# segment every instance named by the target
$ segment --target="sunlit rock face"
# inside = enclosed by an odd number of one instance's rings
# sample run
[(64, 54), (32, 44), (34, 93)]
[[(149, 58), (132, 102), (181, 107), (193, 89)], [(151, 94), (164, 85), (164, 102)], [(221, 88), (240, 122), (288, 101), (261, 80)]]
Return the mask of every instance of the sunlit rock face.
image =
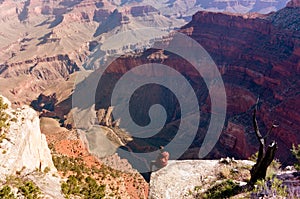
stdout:
[[(9, 106), (8, 112), (12, 115), (12, 117), (16, 118), (16, 122), (12, 122), (6, 136), (11, 140), (9, 141), (5, 139), (3, 141), (2, 148), (7, 151), (1, 158), (1, 173), (3, 178), (6, 175), (13, 174), (17, 171), (21, 171), (23, 167), (29, 172), (39, 168), (43, 170), (48, 166), (53, 172), (57, 171), (53, 164), (51, 155), (46, 140), (45, 136), (41, 134), (40, 127), (39, 118), (36, 112), (32, 109), (25, 106), (16, 110), (12, 110)], [(11, 102), (4, 100), (9, 103)]]
[[(64, 82), (74, 72), (84, 68), (92, 50), (99, 49), (100, 60), (105, 60), (107, 55), (138, 51), (140, 52), (152, 45), (154, 39), (158, 39), (175, 28), (179, 28), (191, 20), (193, 14), (200, 10), (206, 10), (218, 12), (248, 13), (252, 12), (267, 13), (283, 8), (287, 1), (249, 1), (245, 0), (231, 1), (181, 0), (171, 1), (167, 0), (157, 1), (116, 1), (104, 0), (100, 1), (90, 0), (84, 0), (72, 1), (68, 0), (54, 1), (39, 1), (35, 0), (18, 1), (0, 0), (0, 42), (1, 46), (0, 53), (0, 77), (3, 78), (0, 83), (4, 93), (15, 105), (28, 104), (42, 92), (54, 85)], [(112, 39), (119, 42), (104, 42), (113, 36), (127, 31), (127, 37), (123, 39)], [(146, 30), (150, 27), (155, 28), (157, 32)], [(91, 70), (100, 66), (94, 65)]]
[[(6, 98), (2, 97), (4, 99), (4, 103), (8, 104), (8, 109), (5, 111), (13, 118), (10, 122), (10, 126), (6, 133), (6, 139), (2, 139), (1, 148), (2, 154), (0, 160), (0, 179), (5, 180), (7, 176), (20, 174), (36, 183), (40, 188), (44, 196), (48, 198), (63, 198), (60, 186), (60, 178), (57, 177), (57, 171), (53, 163), (51, 154), (47, 144), (45, 135), (41, 134), (40, 127), (40, 121), (36, 111), (27, 106), (22, 107), (15, 110), (11, 108), (11, 103)], [(48, 174), (42, 175), (38, 174), (38, 171), (43, 172), (46, 168), (50, 170)]]
[[(201, 187), (201, 190), (206, 190), (211, 187), (213, 183), (217, 181), (219, 177), (220, 171), (223, 165), (217, 160), (193, 160), (175, 161), (171, 160), (173, 161), (169, 161), (168, 165), (160, 170), (152, 173), (151, 176), (149, 198), (153, 199), (166, 198), (192, 198), (191, 193), (195, 188), (197, 186)], [(235, 161), (239, 166), (241, 165), (249, 167), (255, 163), (251, 161), (243, 160), (245, 161)]]

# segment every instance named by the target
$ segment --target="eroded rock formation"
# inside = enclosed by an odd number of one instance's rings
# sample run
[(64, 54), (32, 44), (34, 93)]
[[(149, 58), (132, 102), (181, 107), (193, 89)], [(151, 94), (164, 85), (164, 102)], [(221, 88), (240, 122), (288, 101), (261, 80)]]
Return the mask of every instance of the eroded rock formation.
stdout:
[[(13, 110), (11, 107), (11, 103), (5, 98), (1, 96), (4, 100), (4, 103), (8, 104), (8, 109), (5, 111), (11, 116), (10, 126), (6, 133), (5, 132), (6, 137), (1, 144), (0, 171), (0, 178), (2, 182), (5, 181), (7, 176), (20, 175), (35, 182), (44, 194), (44, 197), (53, 198), (63, 198), (61, 193), (60, 182), (60, 178), (53, 176), (57, 174), (57, 171), (53, 163), (51, 154), (47, 144), (45, 135), (41, 134), (39, 117), (35, 111), (27, 106)], [(46, 169), (49, 170), (49, 174), (41, 175), (36, 171), (42, 172)], [(46, 182), (48, 186), (44, 186)]]
[[(6, 150), (6, 153), (1, 156), (1, 168), (0, 174), (2, 174), (2, 178), (6, 175), (13, 174), (17, 171), (21, 171), (24, 166), (26, 172), (30, 172), (40, 168), (42, 171), (48, 166), (54, 173), (56, 170), (53, 164), (51, 155), (46, 140), (45, 136), (40, 132), (40, 127), (39, 118), (37, 114), (34, 110), (30, 108), (25, 106), (16, 110), (12, 110), (9, 104), (9, 111), (13, 118), (16, 118), (16, 122), (10, 122), (10, 127), (7, 133), (8, 140), (4, 139), (1, 145), (2, 150)], [(6, 103), (10, 104), (10, 101), (5, 100)]]
[[(271, 19), (276, 15), (276, 21), (286, 21), (299, 15), (299, 9), (286, 8), (278, 12), (268, 15), (253, 14), (245, 15), (214, 13), (202, 11), (195, 14), (192, 21), (181, 29), (181, 32), (191, 37), (204, 47), (211, 56), (217, 65), (224, 81), (227, 95), (227, 105), (228, 109), (226, 126), (220, 141), (208, 157), (218, 157), (229, 154), (244, 158), (257, 151), (258, 147), (250, 118), (255, 99), (259, 96), (262, 101), (258, 115), (263, 135), (267, 131), (265, 127), (275, 121), (281, 126), (273, 132), (270, 139), (277, 140), (279, 148), (277, 156), (286, 165), (292, 158), (290, 151), (292, 144), (300, 142), (299, 137), (297, 133), (300, 129), (298, 109), (300, 64), (300, 47), (299, 32), (295, 29), (283, 28)], [(202, 118), (200, 127), (191, 149), (184, 154), (182, 158), (197, 157), (191, 155), (197, 148), (201, 147), (201, 142), (204, 138), (209, 119), (210, 103), (205, 83), (199, 80), (199, 76), (190, 64), (181, 58), (168, 52), (162, 52), (158, 50), (149, 50), (138, 56), (124, 56), (114, 61), (106, 71), (108, 75), (98, 84), (105, 83), (106, 87), (101, 87), (109, 96), (114, 84), (121, 76), (134, 67), (148, 63), (160, 63), (171, 66), (182, 74), (188, 77), (201, 102)], [(146, 102), (151, 101), (163, 104), (173, 121), (179, 118), (177, 109), (170, 106), (176, 102), (173, 97), (168, 98), (163, 89), (144, 89), (146, 95), (136, 97), (144, 103), (132, 107), (133, 117), (142, 122), (143, 113), (147, 113), (149, 107)], [(107, 107), (109, 102), (105, 101), (103, 95), (99, 93), (96, 107)], [(170, 140), (168, 129), (163, 133), (158, 134), (152, 139), (163, 140)], [(166, 75), (171, 78), (172, 74), (154, 74), (160, 76)], [(292, 15), (284, 15), (285, 11), (293, 13)], [(187, 43), (182, 49), (190, 49)], [(172, 38), (165, 42), (172, 44)], [(152, 73), (150, 69), (147, 73), (150, 77)], [(143, 143), (140, 149), (147, 148)], [(145, 142), (153, 142), (145, 139)], [(133, 144), (134, 148), (138, 146)]]
[[(252, 14), (241, 15), (237, 14), (212, 13), (204, 11), (196, 13), (190, 23), (183, 27), (180, 31), (194, 39), (206, 49), (217, 65), (224, 81), (227, 95), (227, 116), (223, 134), (219, 142), (208, 157), (218, 157), (231, 154), (241, 158), (245, 158), (257, 151), (258, 147), (252, 127), (250, 118), (252, 105), (255, 103), (255, 99), (259, 96), (262, 101), (258, 116), (263, 135), (266, 126), (276, 120), (281, 126), (272, 133), (271, 138), (277, 140), (279, 148), (278, 156), (285, 165), (292, 157), (290, 151), (292, 143), (300, 143), (297, 133), (300, 128), (298, 109), (299, 109), (299, 78), (300, 68), (299, 64), (300, 48), (299, 31), (295, 25), (300, 14), (298, 7), (288, 7), (270, 15)], [(95, 101), (96, 110), (107, 109), (110, 105), (110, 96), (115, 84), (121, 76), (136, 66), (149, 63), (157, 63), (171, 66), (183, 75), (190, 81), (200, 102), (200, 108), (202, 112), (199, 131), (190, 149), (181, 158), (197, 158), (197, 151), (201, 145), (206, 132), (210, 116), (210, 101), (205, 83), (201, 80), (200, 76), (187, 61), (171, 53), (160, 50), (150, 49), (143, 53), (122, 56), (117, 59), (108, 67), (100, 81)], [(180, 116), (179, 106), (173, 107), (177, 100), (172, 96), (165, 95), (166, 91), (160, 88), (156, 88), (151, 91), (145, 87), (140, 90), (145, 91), (146, 95), (137, 95), (135, 99), (144, 103), (132, 107), (131, 113), (140, 124), (147, 124), (148, 118), (143, 116), (148, 112), (149, 104), (151, 100), (156, 103), (163, 104), (169, 114), (167, 130), (154, 136), (152, 140), (138, 140), (139, 144), (132, 142), (133, 147), (139, 150), (148, 150), (152, 147), (145, 143), (153, 143), (158, 140), (165, 143), (171, 140), (170, 133), (173, 124), (177, 123)], [(91, 74), (82, 85), (88, 85), (99, 79)], [(172, 36), (166, 38), (161, 42), (165, 44), (172, 43)], [(182, 44), (182, 49), (190, 50), (189, 44)], [(154, 75), (172, 77), (173, 74), (165, 74), (161, 73)], [(290, 18), (293, 23), (283, 26)], [(150, 70), (146, 73), (151, 76), (154, 72)], [(55, 106), (62, 108), (63, 102)], [(103, 112), (98, 116), (105, 117)], [(94, 122), (95, 114), (90, 121)], [(178, 85), (179, 90), (181, 85)]]

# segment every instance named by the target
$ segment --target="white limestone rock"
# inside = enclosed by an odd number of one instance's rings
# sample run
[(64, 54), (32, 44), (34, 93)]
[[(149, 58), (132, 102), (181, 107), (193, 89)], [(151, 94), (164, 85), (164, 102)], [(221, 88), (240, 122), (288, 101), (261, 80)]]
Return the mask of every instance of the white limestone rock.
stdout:
[[(220, 168), (220, 164), (219, 160), (181, 160), (183, 161), (170, 160), (167, 166), (151, 174), (150, 184), (149, 199), (189, 199), (193, 197), (188, 193), (194, 190), (195, 186), (200, 186), (205, 190), (213, 183), (217, 180), (218, 176), (218, 169)], [(252, 165), (255, 163), (250, 161), (244, 160), (238, 160), (237, 163), (238, 164), (242, 163), (248, 165)]]
[[(47, 144), (45, 135), (41, 134), (40, 127), (40, 123), (39, 118), (37, 114), (34, 110), (27, 106), (23, 106), (22, 108), (15, 111), (10, 107), (6, 110), (11, 116), (12, 118), (16, 118), (16, 122), (11, 122), (6, 137), (10, 140), (4, 139), (1, 145), (1, 149), (6, 151), (3, 155), (3, 152), (0, 157), (0, 177), (2, 180), (4, 176), (10, 174), (15, 174), (15, 172), (21, 170), (30, 172), (36, 169), (40, 169), (43, 171), (47, 166), (51, 171), (56, 172), (56, 169), (53, 164), (51, 154)], [(8, 100), (4, 100), (5, 103)]]
[[(3, 98), (3, 102), (8, 104), (8, 108), (6, 111), (13, 120), (9, 122), (10, 126), (6, 133), (6, 137), (0, 145), (0, 181), (4, 182), (7, 176), (14, 175), (19, 172), (22, 176), (26, 176), (26, 178), (39, 179), (38, 181), (46, 181), (54, 193), (54, 197), (44, 192), (46, 198), (63, 198), (60, 186), (60, 178), (52, 176), (57, 173), (57, 171), (53, 163), (51, 153), (47, 143), (45, 135), (40, 132), (40, 121), (36, 112), (28, 106), (24, 106), (15, 110), (11, 108), (11, 103), (4, 97), (0, 96)], [(44, 172), (45, 168), (49, 168), (50, 170), (48, 174), (44, 174), (37, 178), (32, 175), (38, 171)], [(41, 186), (40, 188), (43, 193), (43, 189)], [(34, 181), (37, 185), (40, 183)]]

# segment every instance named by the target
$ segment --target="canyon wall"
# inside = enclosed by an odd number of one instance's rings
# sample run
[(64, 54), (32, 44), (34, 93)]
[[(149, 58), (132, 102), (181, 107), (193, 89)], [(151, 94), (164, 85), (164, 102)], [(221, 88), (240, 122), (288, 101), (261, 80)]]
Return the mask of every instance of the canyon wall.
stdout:
[[(198, 41), (211, 56), (218, 67), (224, 81), (227, 95), (227, 116), (224, 129), (218, 143), (214, 149), (207, 157), (214, 158), (230, 155), (240, 158), (246, 158), (257, 151), (258, 143), (254, 134), (251, 119), (253, 106), (259, 97), (259, 124), (264, 135), (273, 123), (279, 124), (279, 128), (275, 129), (269, 138), (277, 141), (279, 146), (277, 156), (284, 164), (288, 164), (293, 158), (290, 151), (292, 144), (300, 143), (299, 137), (297, 133), (300, 129), (299, 104), (300, 46), (299, 31), (283, 28), (272, 21), (274, 13), (269, 15), (251, 14), (245, 15), (214, 13), (202, 11), (195, 14), (192, 21), (179, 31)], [(206, 85), (190, 63), (178, 56), (166, 51), (153, 49), (136, 56), (127, 55), (119, 58), (109, 65), (99, 83), (96, 101), (96, 109), (109, 106), (110, 101), (102, 100), (111, 95), (114, 86), (121, 76), (136, 66), (148, 63), (161, 63), (172, 67), (187, 77), (195, 91), (200, 102), (202, 115), (197, 136), (190, 148), (181, 158), (197, 158), (197, 153), (207, 130), (210, 116), (210, 101)], [(163, 89), (145, 90), (148, 94), (144, 96), (137, 94), (139, 101), (144, 101), (140, 106), (132, 107), (132, 116), (138, 121), (142, 122), (144, 115), (152, 100), (163, 105), (169, 114), (169, 123), (178, 122), (179, 116), (178, 108), (171, 107), (170, 102), (176, 102), (174, 96), (169, 97)], [(171, 140), (170, 136), (171, 128), (166, 127), (165, 131), (161, 132), (153, 137), (153, 139), (136, 140), (136, 143), (132, 143), (133, 147), (148, 150), (145, 143), (153, 143), (154, 139), (159, 145)], [(278, 20), (288, 20), (289, 16), (299, 16), (300, 11), (298, 7), (288, 10), (294, 14), (288, 16), (280, 14), (286, 10), (276, 12)], [(189, 44), (183, 44), (182, 49), (190, 49)], [(166, 40), (167, 45), (172, 45), (172, 38)], [(173, 74), (156, 74), (169, 76)], [(147, 72), (151, 77), (152, 70)]]
[[(250, 151), (254, 153), (252, 146), (256, 146), (256, 142), (253, 136), (252, 124), (250, 119), (251, 115), (251, 107), (254, 103), (256, 98), (260, 98), (261, 107), (259, 113), (260, 124), (263, 132), (266, 132), (273, 122), (277, 123), (280, 127), (273, 132), (270, 139), (275, 139), (279, 144), (279, 148), (277, 156), (284, 162), (291, 157), (289, 150), (293, 143), (300, 143), (297, 133), (300, 129), (299, 112), (299, 95), (300, 53), (299, 55), (300, 46), (299, 31), (292, 31), (288, 29), (284, 29), (276, 24), (272, 23), (271, 16), (234, 15), (218, 14), (203, 12), (198, 12), (193, 18), (192, 22), (183, 27), (182, 31), (189, 35), (200, 43), (209, 53), (220, 68), (221, 73), (226, 86), (228, 109), (228, 120), (230, 123), (222, 136), (220, 140), (222, 145), (245, 157), (248, 156)], [(299, 16), (300, 8), (285, 8), (277, 13), (277, 19), (286, 20), (295, 16)], [(233, 135), (229, 140), (237, 140), (227, 146), (224, 135)], [(241, 98), (248, 98), (248, 103), (241, 105), (242, 100), (235, 100)], [(232, 130), (233, 124), (240, 126), (244, 126), (244, 129), (240, 127)], [(287, 15), (282, 15), (287, 10), (293, 14)], [(247, 149), (242, 148), (238, 146), (246, 146)]]
[[(239, 15), (235, 14), (214, 13), (202, 11), (195, 14), (191, 22), (183, 27), (180, 31), (197, 41), (210, 55), (218, 67), (224, 81), (227, 97), (227, 115), (226, 122), (218, 143), (207, 158), (217, 158), (230, 155), (240, 158), (246, 158), (257, 151), (258, 143), (254, 134), (251, 119), (253, 107), (258, 97), (260, 97), (258, 118), (262, 133), (265, 134), (272, 123), (279, 124), (279, 128), (275, 129), (269, 138), (278, 141), (279, 147), (277, 157), (285, 164), (290, 163), (293, 158), (290, 152), (292, 144), (300, 143), (297, 133), (300, 129), (299, 114), (298, 115), (299, 105), (300, 41), (299, 32), (294, 26), (300, 13), (298, 6), (292, 6), (268, 15), (254, 14)], [(187, 60), (170, 52), (154, 49), (149, 49), (142, 53), (132, 54), (121, 56), (111, 63), (98, 83), (95, 102), (96, 110), (109, 107), (113, 88), (120, 77), (133, 68), (140, 65), (150, 63), (157, 63), (171, 66), (187, 78), (194, 90), (199, 101), (201, 113), (201, 118), (198, 132), (191, 147), (181, 158), (198, 158), (197, 154), (205, 136), (211, 116), (210, 109), (210, 100), (208, 90), (201, 76)], [(149, 119), (146, 115), (150, 106), (157, 103), (163, 105), (166, 109), (168, 114), (167, 123), (163, 131), (148, 139), (135, 139), (129, 147), (139, 151), (150, 151), (162, 144), (163, 145), (171, 141), (176, 131), (172, 125), (178, 126), (180, 117), (180, 110), (175, 97), (167, 93), (166, 89), (156, 87), (152, 90), (147, 87), (142, 87), (133, 99), (144, 103), (132, 107), (132, 116), (139, 124), (146, 124)], [(79, 85), (85, 87), (99, 80), (98, 73), (92, 73), (84, 82)], [(162, 40), (163, 45), (172, 45), (172, 34)], [(189, 44), (183, 43), (181, 49), (191, 51)], [(282, 27), (283, 22), (290, 20), (294, 23)], [(55, 102), (54, 113), (57, 106), (61, 107), (63, 103)], [(165, 75), (171, 78), (173, 74), (154, 74), (161, 76)], [(151, 77), (153, 71), (144, 71)], [(140, 74), (136, 74), (138, 78), (144, 79)], [(182, 85), (178, 85), (179, 90)]]

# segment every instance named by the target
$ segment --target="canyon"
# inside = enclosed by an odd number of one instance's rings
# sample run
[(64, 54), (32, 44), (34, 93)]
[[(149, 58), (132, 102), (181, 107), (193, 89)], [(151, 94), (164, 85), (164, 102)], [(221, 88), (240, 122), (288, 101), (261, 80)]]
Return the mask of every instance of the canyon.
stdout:
[[(238, 146), (245, 146), (245, 143), (250, 143), (254, 146), (252, 129), (251, 124), (251, 106), (255, 103), (255, 99), (259, 97), (261, 102), (261, 107), (259, 113), (261, 124), (264, 128), (266, 132), (274, 122), (280, 125), (280, 128), (274, 130), (270, 137), (279, 143), (278, 158), (284, 163), (290, 158), (290, 154), (289, 150), (294, 143), (300, 143), (297, 134), (299, 130), (298, 112), (299, 108), (299, 52), (300, 46), (299, 33), (299, 29), (294, 29), (293, 26), (299, 27), (299, 21), (296, 16), (300, 14), (299, 1), (292, 1), (289, 6), (277, 12), (266, 15), (250, 17), (246, 16), (215, 14), (204, 12), (200, 12), (194, 15), (192, 22), (181, 29), (200, 43), (209, 53), (215, 61), (217, 65), (222, 66), (220, 70), (227, 89), (228, 117), (228, 121), (237, 125), (236, 130), (232, 130), (232, 124), (227, 126), (229, 129), (220, 140), (224, 144), (227, 137), (231, 135), (236, 138), (236, 142), (229, 146), (229, 150), (233, 150), (243, 155), (244, 149)], [(290, 13), (290, 27), (283, 27), (282, 21), (286, 20), (286, 12)], [(250, 110), (243, 110), (246, 106)], [(217, 44), (212, 42), (217, 40)]]
[[(199, 160), (199, 152), (203, 145), (213, 115), (211, 98), (209, 88), (203, 77), (209, 73), (200, 74), (185, 57), (167, 50), (175, 46), (183, 52), (196, 56), (202, 53), (194, 51), (194, 46), (187, 42), (180, 43), (176, 38), (176, 31), (194, 40), (205, 49), (216, 66), (222, 78), (226, 93), (226, 118), (221, 134), (212, 138), (210, 143), (217, 143), (203, 159), (217, 159), (230, 156), (239, 159), (247, 159), (258, 150), (258, 143), (254, 133), (251, 119), (254, 106), (258, 99), (258, 123), (264, 136), (273, 124), (277, 126), (267, 138), (268, 142), (275, 140), (278, 144), (277, 158), (284, 166), (292, 164), (296, 161), (290, 151), (293, 144), (299, 144), (300, 118), (300, 77), (300, 1), (246, 1), (240, 0), (232, 1), (172, 0), (154, 1), (146, 0), (105, 0), (101, 1), (85, 0), (39, 1), (35, 0), (19, 1), (2, 0), (0, 6), (0, 93), (8, 98), (3, 97), (4, 102), (8, 104), (8, 113), (14, 118), (6, 135), (1, 144), (0, 179), (3, 183), (8, 175), (15, 175), (34, 182), (42, 191), (43, 197), (54, 198), (63, 198), (61, 185), (76, 171), (65, 171), (60, 167), (58, 159), (65, 158), (65, 164), (72, 164), (77, 161), (93, 173), (83, 174), (93, 176), (99, 183), (106, 183), (106, 195), (114, 194), (123, 198), (147, 198), (148, 194), (154, 198), (162, 198), (168, 195), (185, 194), (199, 182), (198, 178), (209, 177), (208, 173), (198, 176), (189, 184), (175, 179), (190, 178), (191, 171), (202, 173), (196, 167), (203, 168), (215, 173), (219, 164), (217, 160)], [(156, 84), (148, 84), (140, 87), (133, 93), (129, 103), (129, 113), (135, 123), (143, 127), (148, 125), (153, 119), (153, 105), (161, 105), (165, 110), (166, 122), (160, 130), (140, 128), (139, 134), (130, 134), (128, 118), (115, 118), (111, 101), (115, 87), (125, 74), (145, 64), (151, 65), (146, 70), (134, 72), (136, 79), (127, 84), (134, 86), (153, 75), (171, 81), (181, 93), (177, 97), (170, 89)], [(189, 122), (177, 146), (179, 151), (186, 137), (193, 138), (188, 148), (180, 154), (175, 151), (169, 151), (172, 159), (182, 159), (182, 161), (170, 161), (168, 167), (152, 174), (152, 180), (149, 185), (139, 173), (143, 173), (145, 179), (149, 181), (149, 173), (138, 169), (141, 163), (146, 168), (155, 151), (161, 145), (167, 145), (173, 141), (182, 122), (197, 117), (196, 111), (200, 113), (199, 125)], [(182, 113), (180, 99), (188, 96), (191, 91), (195, 93), (199, 107), (188, 113)], [(150, 159), (133, 160), (135, 156), (129, 158), (123, 151), (135, 153), (152, 153)], [(190, 91), (176, 80), (176, 70), (192, 86)], [(168, 66), (175, 71), (165, 73), (155, 68), (162, 65)], [(125, 103), (126, 89), (121, 90), (118, 96), (121, 104)], [(168, 184), (172, 186), (173, 194), (162, 189)], [(198, 129), (195, 136), (189, 129)], [(45, 186), (45, 182), (50, 184), (51, 189)], [(184, 172), (181, 168), (186, 168), (190, 173)], [(82, 99), (75, 98), (78, 92)], [(178, 182), (172, 184), (168, 181)]]
[[(98, 52), (97, 58), (101, 63), (107, 61), (107, 56), (118, 55), (128, 53), (140, 52), (151, 47), (152, 43), (168, 34), (171, 30), (179, 28), (189, 21), (198, 10), (205, 10), (247, 13), (245, 12), (258, 12), (275, 11), (284, 7), (286, 2), (278, 1), (267, 2), (263, 1), (220, 1), (216, 2), (210, 1), (124, 1), (104, 0), (99, 2), (90, 0), (80, 1), (71, 1), (67, 0), (61, 1), (16, 1), (12, 2), (4, 0), (0, 5), (0, 23), (1, 27), (0, 36), (1, 49), (0, 54), (1, 87), (2, 93), (10, 99), (14, 105), (28, 104), (42, 92), (48, 88), (65, 81), (75, 71), (87, 69), (94, 69), (99, 67), (99, 63), (94, 65), (88, 64), (93, 50)], [(112, 40), (121, 40), (113, 35), (123, 37), (121, 42), (113, 42)], [(19, 84), (26, 88), (24, 93)]]
[[(245, 159), (257, 151), (258, 145), (253, 130), (251, 118), (253, 107), (259, 97), (259, 123), (264, 135), (273, 124), (278, 124), (279, 128), (273, 130), (268, 139), (278, 142), (278, 152), (276, 157), (285, 165), (295, 161), (290, 151), (292, 145), (300, 142), (297, 133), (300, 129), (299, 116), (299, 55), (300, 46), (299, 33), (299, 19), (300, 9), (297, 1), (293, 1), (285, 8), (277, 12), (265, 15), (259, 14), (233, 14), (215, 13), (204, 11), (196, 12), (191, 22), (181, 28), (180, 32), (189, 36), (198, 42), (210, 55), (218, 67), (224, 81), (227, 97), (227, 115), (224, 129), (216, 146), (206, 158), (218, 158), (226, 156), (232, 156)], [(106, 108), (110, 105), (110, 100), (114, 87), (121, 77), (130, 70), (138, 66), (145, 64), (161, 63), (172, 67), (178, 71), (190, 81), (199, 100), (201, 115), (200, 125), (196, 136), (191, 146), (180, 158), (185, 159), (197, 159), (199, 149), (206, 133), (211, 115), (210, 111), (211, 107), (207, 88), (191, 64), (179, 56), (166, 51), (150, 49), (142, 53), (134, 55), (125, 55), (113, 60), (100, 79), (96, 93), (95, 109)], [(176, 103), (176, 99), (162, 88), (152, 88), (144, 87), (131, 99), (140, 104), (133, 105), (131, 111), (133, 119), (140, 124), (147, 124), (148, 119), (146, 115), (150, 106), (157, 103), (163, 105), (168, 114), (168, 124), (157, 134), (151, 138), (135, 140), (127, 145), (135, 151), (152, 151), (161, 144), (163, 145), (171, 141), (174, 136), (180, 122), (180, 111), (178, 106), (171, 106)], [(89, 76), (84, 84), (88, 85), (98, 78), (97, 73)], [(162, 41), (165, 46), (172, 45), (172, 36)], [(181, 47), (183, 51), (187, 51), (193, 47), (186, 45)], [(157, 74), (169, 78), (173, 74)], [(137, 74), (137, 83), (143, 77)], [(152, 71), (144, 71), (151, 76)], [(283, 22), (290, 20), (289, 25)]]
[[(2, 184), (1, 191), (3, 186), (9, 186), (12, 191), (11, 193), (18, 198), (24, 197), (20, 187), (29, 182), (36, 186), (39, 191), (38, 196), (44, 198), (51, 198), (55, 199), (66, 198), (67, 193), (62, 190), (64, 183), (69, 182), (70, 176), (75, 173), (74, 169), (80, 165), (80, 172), (85, 172), (90, 170), (97, 173), (89, 173), (89, 177), (97, 179), (96, 183), (105, 183), (104, 190), (106, 195), (111, 195), (122, 196), (122, 198), (146, 198), (148, 194), (148, 186), (139, 173), (130, 166), (126, 160), (120, 158), (115, 154), (100, 161), (96, 156), (91, 154), (81, 138), (77, 137), (76, 133), (60, 126), (59, 122), (51, 118), (44, 117), (40, 119), (36, 111), (26, 105), (13, 110), (11, 102), (6, 98), (0, 95), (1, 105), (1, 122), (6, 118), (5, 122), (9, 124), (5, 129), (1, 123), (1, 138), (0, 145), (1, 149), (0, 168), (0, 179)], [(101, 180), (96, 177), (102, 175)], [(8, 117), (3, 117), (5, 112)], [(62, 166), (65, 171), (66, 172), (62, 172)], [(73, 164), (73, 168), (69, 167)], [(77, 159), (72, 163), (76, 157)], [(30, 193), (34, 191), (29, 190)]]
[[(148, 193), (148, 186), (135, 169), (140, 162), (134, 163), (122, 156), (121, 151), (142, 152), (153, 152), (161, 145), (167, 145), (175, 137), (182, 118), (196, 117), (195, 112), (188, 114), (181, 114), (179, 101), (174, 94), (164, 87), (156, 85), (148, 85), (138, 88), (130, 99), (130, 114), (135, 122), (143, 127), (151, 122), (150, 106), (158, 104), (162, 105), (166, 111), (166, 123), (158, 133), (149, 138), (137, 138), (126, 131), (126, 118), (116, 118), (104, 115), (110, 111), (114, 88), (123, 75), (137, 67), (146, 64), (155, 67), (159, 64), (169, 66), (177, 71), (189, 82), (198, 101), (200, 116), (199, 124), (188, 123), (190, 129), (197, 127), (198, 131), (188, 149), (178, 157), (170, 157), (177, 159), (197, 159), (213, 114), (209, 89), (202, 76), (184, 57), (164, 49), (174, 45), (180, 46), (181, 51), (195, 53), (189, 43), (175, 43), (176, 31), (191, 38), (202, 46), (208, 53), (220, 72), (225, 87), (227, 113), (221, 135), (215, 138), (217, 143), (212, 150), (204, 159), (215, 159), (230, 156), (240, 159), (247, 159), (258, 150), (258, 143), (254, 134), (251, 118), (254, 104), (259, 99), (258, 121), (264, 136), (273, 124), (279, 125), (270, 135), (267, 140), (274, 140), (279, 144), (276, 156), (283, 165), (293, 164), (295, 160), (290, 151), (292, 145), (300, 143), (298, 133), (300, 129), (300, 60), (300, 0), (291, 0), (285, 8), (281, 1), (194, 1), (124, 1), (108, 0), (96, 2), (91, 0), (81, 1), (28, 1), (12, 2), (4, 0), (0, 2), (0, 44), (0, 79), (1, 93), (10, 99), (12, 107), (20, 107), (24, 104), (30, 104), (35, 111), (28, 107), (18, 109), (25, 120), (11, 126), (17, 130), (17, 125), (29, 131), (26, 125), (35, 125), (39, 139), (36, 145), (41, 148), (28, 153), (34, 156), (33, 160), (28, 162), (20, 157), (19, 148), (14, 149), (9, 142), (4, 142), (8, 155), (4, 155), (0, 174), (7, 172), (7, 167), (13, 169), (8, 173), (15, 173), (25, 167), (32, 171), (37, 167), (49, 167), (52, 172), (60, 176), (52, 179), (58, 197), (62, 197), (57, 183), (63, 176), (61, 171), (57, 172), (50, 157), (50, 152), (46, 144), (60, 154), (73, 158), (80, 156), (89, 167), (100, 167), (103, 163), (115, 169), (124, 172), (116, 180), (110, 179), (105, 182), (110, 185), (109, 191), (124, 183), (118, 193), (135, 198), (146, 197)], [(136, 79), (129, 84), (137, 85), (152, 76), (158, 76), (173, 81), (184, 97), (189, 95), (183, 86), (176, 81), (174, 73), (160, 73), (150, 68), (134, 74)], [(74, 106), (74, 96), (79, 91), (83, 95), (94, 91), (95, 96), (88, 96)], [(21, 161), (14, 167), (10, 165), (12, 160), (6, 161), (9, 156)], [(187, 129), (182, 138), (194, 136)], [(41, 150), (45, 154), (46, 160), (35, 153)], [(42, 135), (40, 135), (38, 116), (40, 117)], [(141, 130), (141, 134), (147, 135), (151, 131)], [(124, 89), (119, 98), (127, 93)], [(98, 122), (101, 114), (105, 118)], [(162, 48), (152, 48), (153, 44)], [(120, 99), (120, 104), (124, 103), (124, 99)], [(15, 136), (11, 139), (18, 141)], [(141, 186), (135, 187), (138, 182)]]
[[(227, 115), (224, 129), (217, 144), (207, 158), (219, 158), (225, 156), (234, 156), (238, 158), (246, 158), (257, 151), (258, 146), (252, 128), (251, 115), (253, 106), (259, 97), (259, 123), (265, 134), (273, 123), (280, 124), (279, 128), (275, 129), (268, 139), (277, 141), (279, 146), (277, 156), (285, 166), (294, 160), (290, 152), (292, 145), (300, 142), (297, 133), (300, 128), (298, 111), (299, 107), (299, 41), (298, 20), (299, 8), (296, 0), (285, 8), (277, 12), (265, 15), (259, 14), (227, 14), (202, 11), (195, 14), (191, 22), (181, 28), (180, 32), (189, 36), (198, 42), (211, 56), (218, 67), (224, 81), (227, 97)], [(199, 100), (201, 113), (200, 128), (190, 148), (182, 155), (181, 159), (197, 159), (197, 154), (205, 136), (211, 115), (210, 110), (210, 101), (205, 83), (189, 63), (180, 57), (171, 53), (153, 49), (149, 49), (142, 53), (123, 55), (113, 61), (106, 70), (98, 85), (95, 104), (96, 110), (103, 108), (107, 109), (110, 105), (110, 99), (114, 86), (121, 76), (136, 66), (148, 63), (161, 63), (171, 66), (189, 79)], [(166, 94), (162, 88), (156, 88), (153, 92), (161, 94), (153, 95), (148, 88), (143, 88), (139, 91), (148, 91), (148, 95), (138, 94), (135, 100), (143, 101), (143, 105), (136, 105), (133, 109), (133, 116), (140, 124), (146, 124), (148, 119), (143, 119), (153, 101), (163, 104), (169, 114), (168, 119), (169, 125), (165, 126), (162, 132), (149, 139), (139, 139), (129, 143), (134, 150), (141, 151), (154, 150), (155, 146), (172, 140), (175, 131), (171, 125), (179, 126), (180, 120), (180, 110), (169, 101), (176, 102), (174, 96)], [(65, 93), (59, 92), (60, 87), (69, 90), (76, 89), (74, 77), (67, 81), (43, 93), (50, 97), (56, 91), (56, 95), (50, 102), (51, 109), (44, 106), (46, 101), (41, 100), (42, 107), (37, 109), (47, 114), (62, 118), (71, 108), (72, 97)], [(79, 85), (94, 85), (99, 79), (96, 73), (83, 75), (86, 80)], [(166, 38), (161, 42), (166, 46), (172, 44), (172, 36)], [(92, 59), (87, 65), (93, 65), (99, 62)], [(286, 26), (287, 16), (289, 12), (290, 26)], [(189, 46), (183, 46), (182, 49), (189, 49)], [(97, 51), (91, 57), (97, 57)], [(156, 145), (147, 144), (157, 142)]]

